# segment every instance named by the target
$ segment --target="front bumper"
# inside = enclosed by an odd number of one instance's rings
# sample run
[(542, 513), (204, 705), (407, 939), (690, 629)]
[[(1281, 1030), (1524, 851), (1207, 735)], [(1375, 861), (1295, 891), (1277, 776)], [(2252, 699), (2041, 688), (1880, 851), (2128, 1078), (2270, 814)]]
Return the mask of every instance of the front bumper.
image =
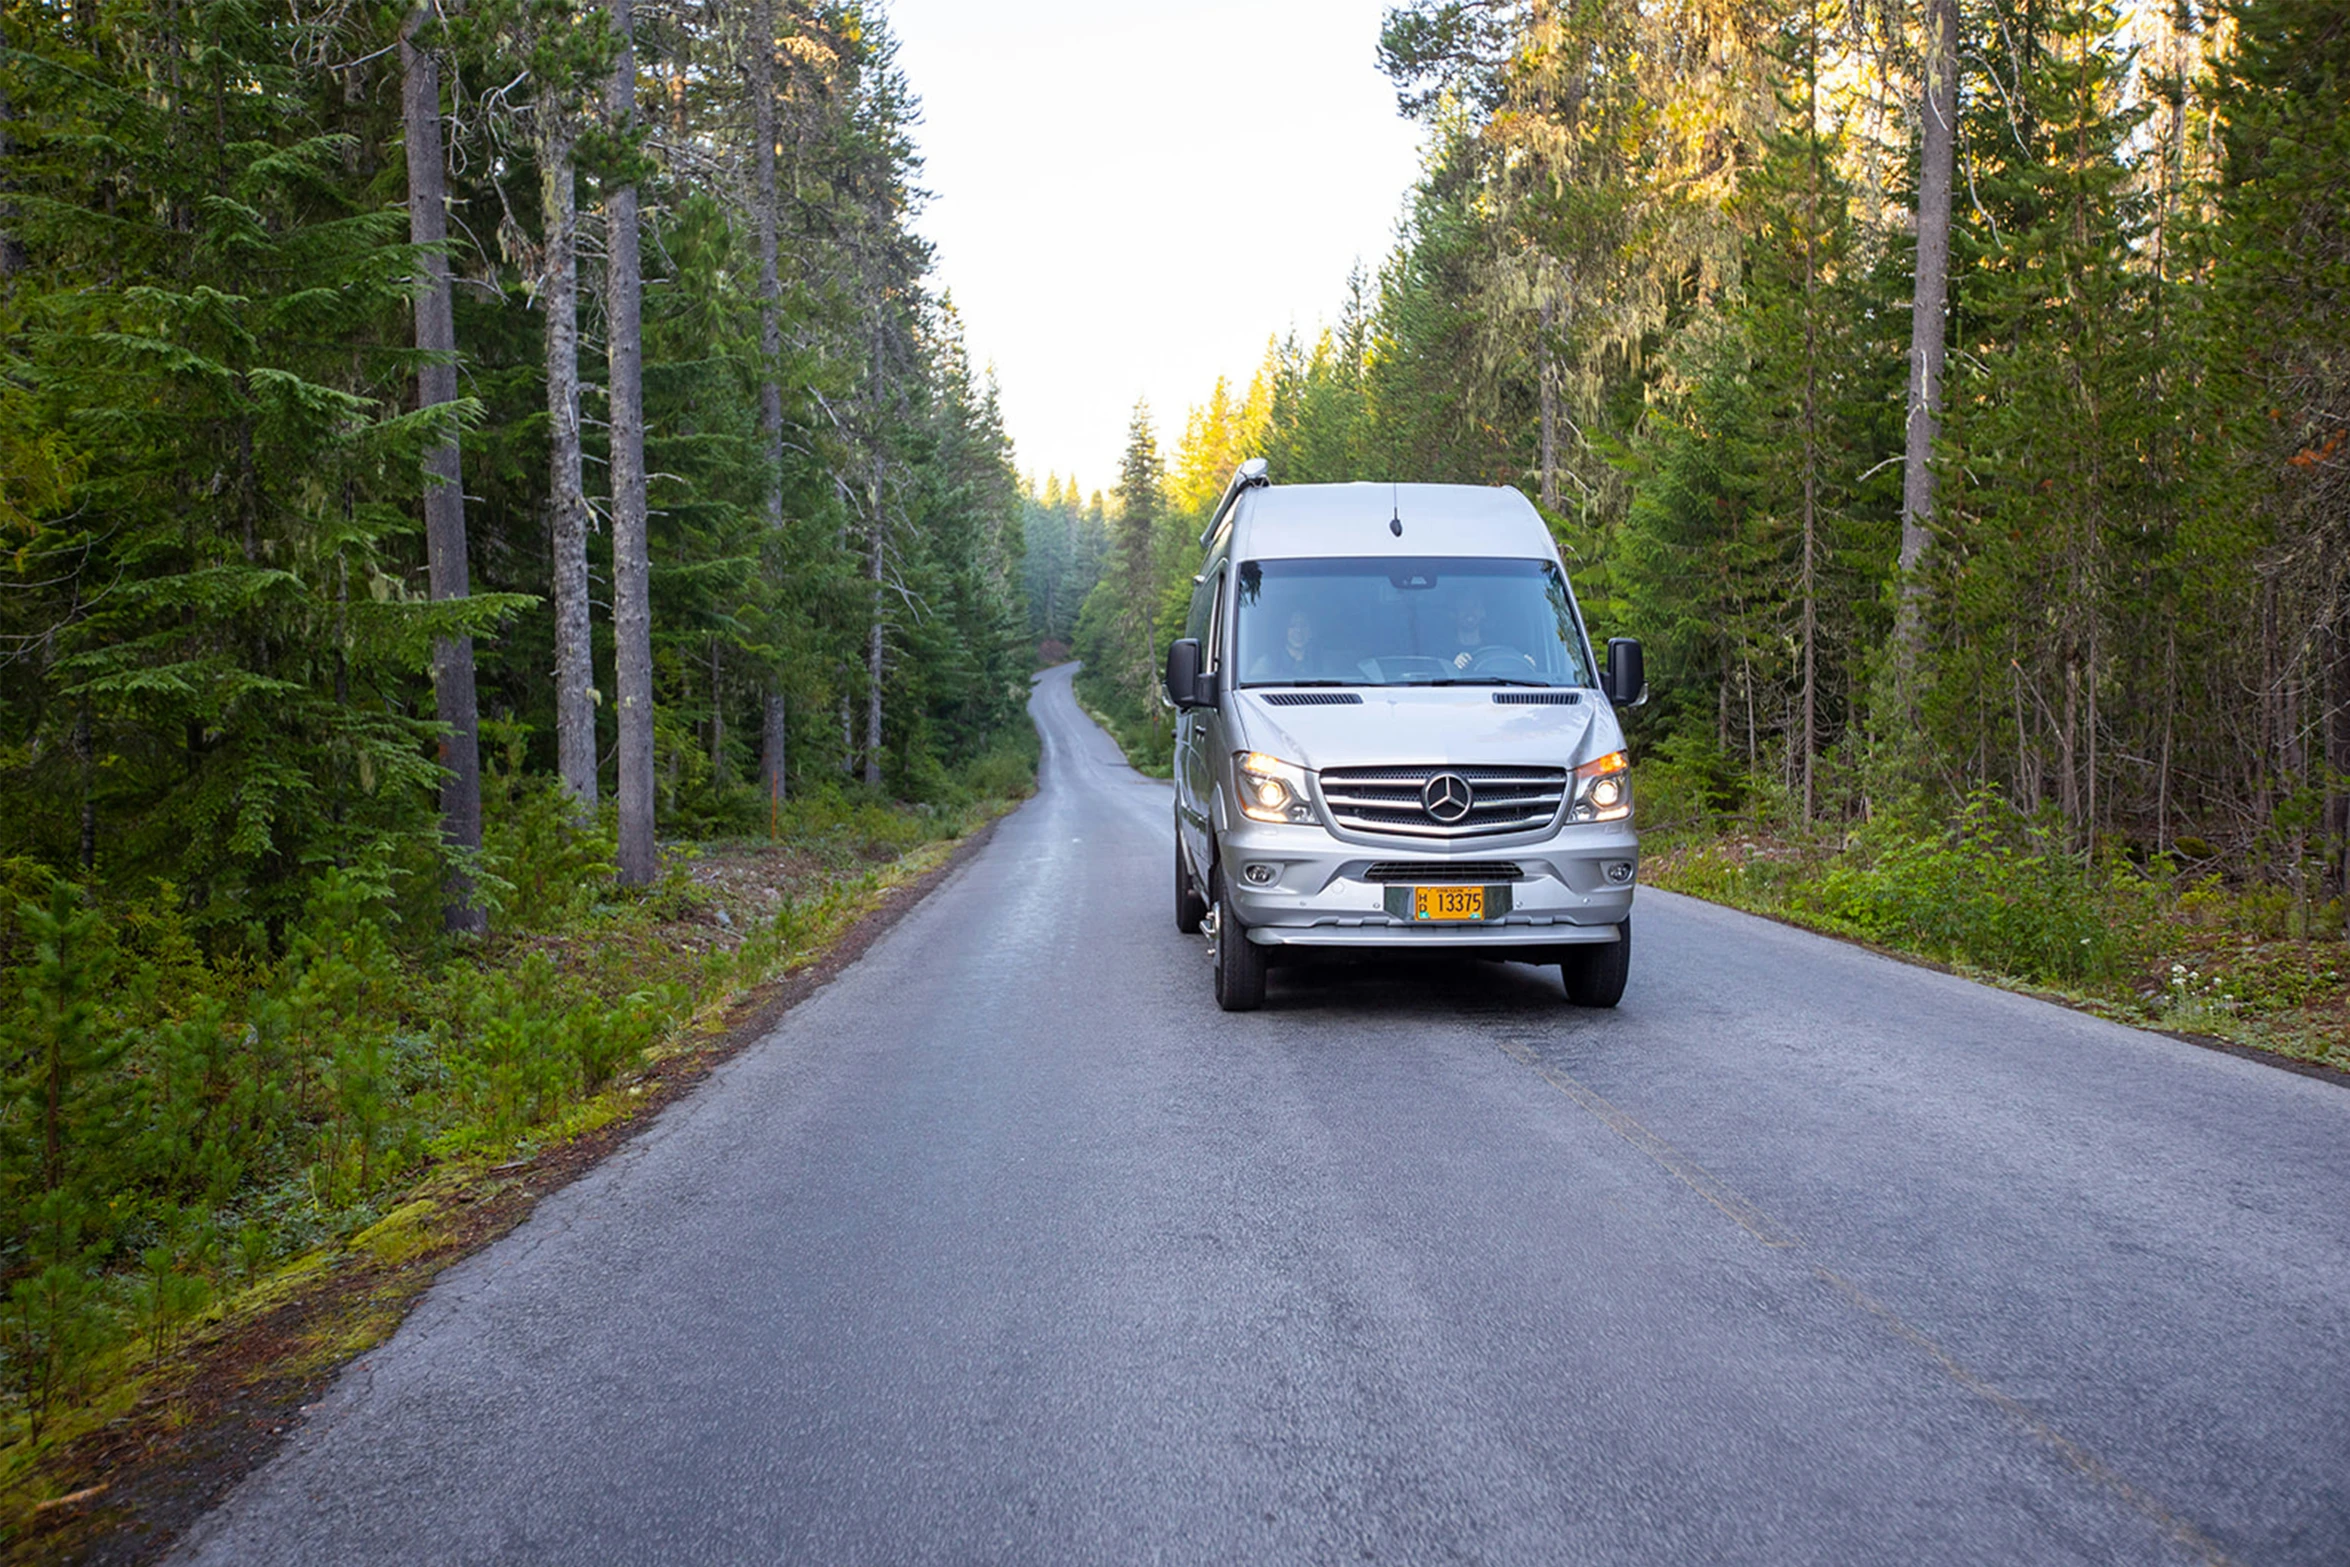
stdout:
[[(1249, 940), (1257, 945), (1455, 950), (1552, 947), (1613, 941), (1630, 911), (1637, 879), (1638, 841), (1628, 823), (1569, 824), (1534, 839), (1480, 840), (1436, 848), (1421, 842), (1376, 848), (1342, 841), (1316, 826), (1245, 822), (1225, 830), (1220, 843), (1224, 888)], [(1474, 881), (1508, 888), (1506, 913), (1479, 923), (1433, 924), (1399, 916), (1389, 890), (1414, 885), (1413, 869), (1424, 866), (1428, 884)], [(1461, 867), (1504, 862), (1518, 869), (1515, 877), (1456, 874)]]

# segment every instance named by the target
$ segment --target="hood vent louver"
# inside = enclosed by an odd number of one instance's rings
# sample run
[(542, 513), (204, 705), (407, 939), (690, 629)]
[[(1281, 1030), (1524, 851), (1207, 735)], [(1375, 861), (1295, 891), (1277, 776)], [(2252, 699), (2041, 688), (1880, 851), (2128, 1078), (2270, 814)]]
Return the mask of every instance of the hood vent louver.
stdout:
[(1262, 699), (1267, 705), (1288, 707), (1362, 705), (1362, 697), (1355, 692), (1291, 691), (1260, 693)]
[(1501, 705), (1578, 705), (1582, 699), (1580, 693), (1574, 690), (1511, 690), (1494, 692), (1492, 702)]

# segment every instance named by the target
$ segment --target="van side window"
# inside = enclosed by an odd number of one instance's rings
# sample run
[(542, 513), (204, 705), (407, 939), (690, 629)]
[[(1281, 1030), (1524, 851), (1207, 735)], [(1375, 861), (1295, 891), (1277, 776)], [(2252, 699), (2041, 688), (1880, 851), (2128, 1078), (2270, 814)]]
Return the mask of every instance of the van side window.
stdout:
[(1208, 623), (1202, 645), (1202, 666), (1204, 671), (1213, 671), (1220, 666), (1220, 650), (1223, 637), (1223, 573), (1219, 570), (1208, 584), (1210, 599)]

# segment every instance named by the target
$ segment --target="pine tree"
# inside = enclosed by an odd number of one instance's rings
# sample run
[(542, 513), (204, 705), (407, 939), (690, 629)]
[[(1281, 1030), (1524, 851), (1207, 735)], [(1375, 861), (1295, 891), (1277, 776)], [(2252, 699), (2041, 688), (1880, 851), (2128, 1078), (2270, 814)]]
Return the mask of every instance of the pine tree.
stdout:
[[(654, 713), (641, 304), (642, 279), (636, 170), (619, 173), (607, 198), (606, 315), (614, 601), (616, 715), (618, 734), (618, 865), (622, 886), (645, 886), (656, 877)], [(607, 20), (616, 45), (607, 102), (607, 118), (618, 160), (634, 162), (636, 63), (632, 0), (605, 0)]]
[[(400, 39), (410, 238), (418, 251), (422, 276), (413, 308), (416, 348), (427, 359), (418, 369), (418, 404), (421, 411), (451, 410), (457, 399), (454, 321), (447, 255), (446, 181), (437, 57), (417, 38), (429, 19), (420, 7), (403, 21)], [(433, 661), (436, 715), (450, 730), (440, 758), (448, 776), (442, 787), (443, 839), (462, 855), (479, 852), (482, 842), (478, 716), (472, 638), (460, 635), (435, 639)], [(440, 603), (470, 594), (459, 434), (453, 422), (427, 452), (424, 501), (431, 597)], [(449, 930), (486, 935), (487, 916), (475, 900), (469, 875), (461, 868), (449, 878), (444, 921)]]
[(536, 96), (532, 108), (542, 224), (534, 291), (543, 316), (549, 510), (553, 566), (555, 722), (561, 784), (580, 812), (592, 815), (599, 795), (589, 553), (590, 510), (583, 481), (582, 394), (579, 371), (579, 233), (576, 159), (585, 82), (598, 73), (597, 38), (586, 30), (571, 0), (529, 0), (529, 68)]
[(1936, 615), (1938, 676), (1925, 708), (1943, 745), (1963, 748), (1971, 736), (2008, 731), (1987, 757), (2028, 808), (2050, 798), (2082, 841), (2103, 825), (2112, 802), (2105, 781), (2122, 584), (2134, 575), (2132, 555), (2159, 546), (2142, 525), (2155, 509), (2144, 457), (2165, 417), (2151, 397), (2146, 275), (2133, 264), (2143, 227), (2143, 203), (2124, 156), (2144, 109), (2120, 107), (2117, 88), (2128, 61), (2114, 51), (2115, 16), (2107, 5), (2074, 3), (2047, 8), (2005, 93), (1976, 107), (1985, 122), (1974, 138), (1982, 216), (1965, 226), (1959, 242), (1968, 259), (1958, 316), (1967, 369), (1952, 385), (1948, 432), (1959, 480), (1948, 493), (1953, 560), (1939, 579), (1947, 613)]
[(2220, 346), (2229, 363), (2249, 367), (2244, 379), (2268, 417), (2233, 422), (2229, 441), (2249, 466), (2250, 501), (2274, 530), (2269, 576), (2282, 596), (2277, 620), (2260, 628), (2290, 645), (2307, 636), (2317, 663), (2324, 824), (2345, 909), (2350, 909), (2350, 17), (2324, 0), (2235, 0), (2235, 48), (2219, 63), (2212, 94), (2225, 148), (2216, 279), (2230, 320)]
[(1119, 677), (1139, 701), (1151, 683), (1159, 622), (1161, 533), (1165, 511), (1164, 472), (1148, 400), (1138, 399), (1131, 414), (1117, 491), (1120, 666)]
[(1959, 0), (1926, 0), (1917, 121), (1918, 168), (1913, 249), (1914, 259), (1901, 540), (1901, 616), (1897, 628), (1897, 662), (1904, 674), (1914, 665), (1923, 588), (1919, 574), (1929, 543), (1929, 526), (1934, 507), (1933, 449), (1943, 413), (1954, 164), (1959, 109)]
[[(784, 524), (784, 433), (781, 361), (783, 351), (781, 289), (778, 256), (781, 193), (777, 187), (776, 20), (774, 0), (758, 0), (751, 6), (745, 51), (750, 107), (752, 151), (748, 200), (752, 215), (758, 313), (759, 401), (765, 516), (771, 533), (780, 535)], [(771, 819), (786, 795), (789, 739), (787, 698), (779, 683), (770, 682), (761, 691), (760, 777)]]
[(303, 869), (388, 843), (421, 850), (438, 838), (426, 800), (444, 774), (407, 694), (433, 643), (480, 631), (514, 602), (482, 597), (431, 602), (404, 583), (423, 458), (448, 430), (444, 411), (400, 412), (413, 356), (402, 344), (418, 265), (400, 208), (358, 198), (345, 157), (358, 130), (386, 144), (398, 110), (310, 93), (270, 15), (224, 2), (191, 10), (116, 15), (109, 61), (95, 76), (70, 36), (34, 35), (16, 57), (14, 177), (44, 198), (20, 226), (27, 262), (16, 283), (25, 322), (9, 402), (82, 472), (65, 504), (36, 515), (13, 563), (30, 587), (6, 609), (44, 655), (10, 670), (7, 708), (28, 748), (6, 832), (17, 848), (112, 877), (168, 876), (214, 928), (268, 935), (298, 906)]

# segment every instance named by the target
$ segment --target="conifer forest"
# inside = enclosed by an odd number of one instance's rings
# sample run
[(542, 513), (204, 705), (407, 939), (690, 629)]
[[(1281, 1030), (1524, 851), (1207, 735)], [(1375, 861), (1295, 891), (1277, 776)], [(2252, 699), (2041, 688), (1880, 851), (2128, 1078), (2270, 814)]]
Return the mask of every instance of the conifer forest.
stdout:
[[(2194, 917), (2338, 953), (2350, 884), (2350, 13), (2336, 0), (1419, 0), (1387, 11), (1378, 59), (1424, 143), (1389, 253), (1332, 282), (1326, 327), (1272, 333), (1260, 364), (1174, 411), (1136, 403), (1116, 474), (1028, 475), (920, 235), (919, 85), (899, 70), (885, 7), (867, 0), (7, 0), (0, 53), (0, 1451), (28, 1454), (272, 1268), (382, 1222), (425, 1170), (529, 1143), (831, 913), (811, 895), (722, 961), (671, 961), (658, 924), (697, 898), (676, 845), (791, 841), (828, 875), (964, 830), (1033, 777), (1027, 675), (1074, 655), (1086, 700), (1146, 768), (1170, 745), (1157, 672), (1189, 595), (1201, 525), (1240, 460), (1263, 454), (1277, 483), (1385, 479), (1518, 485), (1551, 521), (1594, 635), (1644, 638), (1654, 699), (1629, 720), (1642, 822), (1686, 886), (2051, 986), (2164, 986), (2146, 931)], [(2305, 999), (2334, 959), (2265, 959), (2270, 989)], [(1274, 149), (1249, 176), (1268, 192), (1314, 177), (1311, 151)], [(1193, 245), (1221, 215), (1174, 215), (1166, 242)]]

